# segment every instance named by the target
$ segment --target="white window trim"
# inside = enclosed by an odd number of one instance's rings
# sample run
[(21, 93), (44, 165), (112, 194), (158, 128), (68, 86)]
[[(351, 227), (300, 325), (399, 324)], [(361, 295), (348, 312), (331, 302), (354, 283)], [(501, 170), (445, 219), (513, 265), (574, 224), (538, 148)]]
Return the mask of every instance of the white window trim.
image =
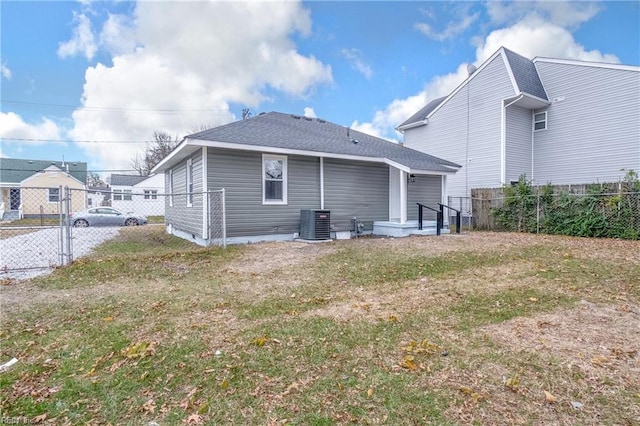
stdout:
[[(51, 204), (55, 204), (60, 202), (60, 188), (47, 188), (47, 203)], [(56, 190), (57, 192), (57, 196), (58, 200), (52, 201), (51, 200), (51, 190)]]
[(173, 173), (173, 169), (170, 169), (169, 172), (169, 206), (172, 207), (173, 207), (173, 198), (174, 186)]
[(192, 158), (188, 158), (186, 165), (186, 202), (187, 207), (193, 207), (193, 162)]
[[(287, 205), (288, 203), (287, 197), (288, 175), (287, 156), (283, 155), (262, 154), (262, 172), (261, 176), (262, 182), (262, 205)], [(265, 180), (266, 182), (265, 173), (265, 162), (268, 160), (278, 160), (283, 162), (283, 177), (282, 200), (267, 200), (265, 196)]]
[[(547, 111), (543, 111), (541, 112), (534, 112), (533, 115), (533, 128), (535, 132), (547, 130), (548, 126), (548, 116)], [(541, 115), (539, 114), (544, 114), (544, 120), (536, 121), (536, 115)], [(536, 123), (541, 123), (544, 122), (544, 128), (538, 129), (536, 129)]]

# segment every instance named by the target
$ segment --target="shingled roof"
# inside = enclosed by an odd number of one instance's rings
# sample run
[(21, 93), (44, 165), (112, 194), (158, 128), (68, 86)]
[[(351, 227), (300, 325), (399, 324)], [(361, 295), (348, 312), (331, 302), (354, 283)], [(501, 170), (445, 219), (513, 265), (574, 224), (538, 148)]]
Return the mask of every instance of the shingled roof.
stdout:
[[(516, 88), (514, 95), (525, 94), (538, 98), (544, 101), (548, 101), (548, 98), (536, 68), (534, 62), (519, 54), (502, 47), (479, 67), (482, 68), (492, 60), (499, 54), (503, 53), (506, 60), (505, 64), (511, 70)], [(444, 102), (450, 97), (467, 84), (480, 69), (474, 73), (470, 74), (467, 79), (450, 94), (447, 96), (438, 98), (431, 101), (424, 107), (400, 124), (397, 129), (402, 130), (426, 124), (426, 119)]]
[(73, 177), (84, 184), (87, 178), (87, 162), (69, 162), (59, 161), (37, 160), (20, 159), (10, 158), (0, 158), (0, 183), (7, 184), (17, 184), (36, 173), (41, 172), (50, 166), (54, 166), (68, 173)]
[(111, 186), (133, 186), (149, 178), (149, 176), (130, 175), (120, 174), (111, 174), (111, 178), (110, 182)]
[[(385, 161), (399, 164), (414, 171), (455, 172), (460, 166), (455, 163), (426, 154), (387, 140), (376, 137), (320, 119), (276, 112), (269, 112), (187, 136), (181, 145), (203, 145), (238, 149), (259, 150), (266, 152), (290, 152), (294, 154), (330, 157), (344, 157), (367, 161)], [(157, 171), (165, 170), (172, 164), (171, 157), (159, 166)], [(179, 157), (178, 151), (182, 148), (178, 147), (175, 155)]]

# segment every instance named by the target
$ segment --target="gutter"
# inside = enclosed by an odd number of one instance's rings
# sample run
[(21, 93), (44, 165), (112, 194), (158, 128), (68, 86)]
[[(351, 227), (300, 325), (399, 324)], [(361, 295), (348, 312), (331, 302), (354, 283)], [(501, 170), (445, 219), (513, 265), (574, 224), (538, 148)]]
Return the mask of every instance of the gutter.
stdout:
[(415, 122), (403, 126), (399, 126), (395, 129), (401, 133), (405, 130), (426, 125), (428, 124), (428, 120), (426, 117), (425, 119)]

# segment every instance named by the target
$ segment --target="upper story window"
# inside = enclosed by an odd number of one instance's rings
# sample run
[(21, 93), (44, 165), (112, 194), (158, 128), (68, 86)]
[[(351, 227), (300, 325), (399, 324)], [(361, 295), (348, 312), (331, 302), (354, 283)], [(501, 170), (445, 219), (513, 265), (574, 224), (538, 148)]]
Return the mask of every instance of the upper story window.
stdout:
[(59, 202), (60, 200), (60, 188), (48, 188), (48, 192), (47, 196), (49, 204), (50, 203)]
[(263, 204), (287, 204), (287, 157), (283, 156), (263, 154), (262, 163), (263, 187)]
[(187, 197), (187, 207), (191, 207), (193, 204), (193, 162), (191, 158), (187, 160), (186, 171), (186, 175)]
[(543, 112), (534, 114), (534, 129), (535, 131), (542, 130), (546, 130), (547, 128), (547, 112), (545, 111)]

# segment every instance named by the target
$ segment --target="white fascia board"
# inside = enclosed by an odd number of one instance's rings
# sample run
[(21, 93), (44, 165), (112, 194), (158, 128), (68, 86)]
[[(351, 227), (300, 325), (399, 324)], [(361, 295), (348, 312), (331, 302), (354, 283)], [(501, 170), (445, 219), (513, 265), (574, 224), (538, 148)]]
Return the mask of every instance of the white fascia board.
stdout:
[(428, 118), (423, 118), (425, 119), (415, 122), (402, 126), (395, 127), (397, 131), (402, 132), (409, 129), (418, 127), (425, 126), (428, 124)]
[(457, 174), (457, 170), (447, 171), (429, 171), (425, 170), (411, 169), (410, 172), (411, 174), (422, 175), (431, 175), (438, 176), (455, 175), (456, 172)]
[(594, 62), (575, 60), (563, 59), (559, 59), (540, 57), (536, 57), (532, 60), (534, 63), (542, 62), (560, 64), (592, 67), (622, 70), (640, 72), (640, 66), (627, 65), (606, 63), (600, 62)]
[(232, 143), (204, 140), (197, 140), (197, 145), (215, 148), (240, 150), (275, 154), (290, 155), (296, 155), (316, 157), (330, 158), (381, 163), (386, 163), (386, 159), (377, 157), (360, 156), (354, 155), (342, 154), (294, 149), (265, 146)]
[(385, 157), (384, 161), (386, 164), (397, 169), (408, 173), (410, 172), (410, 168), (406, 166), (389, 159), (386, 159)]
[(188, 138), (184, 138), (180, 143), (172, 152), (152, 168), (151, 173), (152, 174), (160, 173), (165, 171), (168, 167), (168, 163), (171, 163), (174, 158), (179, 155), (179, 154), (185, 147), (188, 143)]

